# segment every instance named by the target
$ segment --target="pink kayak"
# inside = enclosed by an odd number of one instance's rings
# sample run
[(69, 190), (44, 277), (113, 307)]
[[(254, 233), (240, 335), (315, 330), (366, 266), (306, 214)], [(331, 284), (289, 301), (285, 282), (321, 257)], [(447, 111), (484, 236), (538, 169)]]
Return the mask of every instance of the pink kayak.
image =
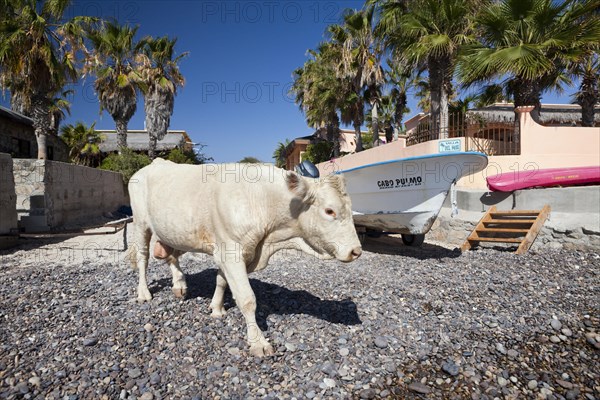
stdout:
[(490, 190), (495, 191), (508, 192), (523, 189), (535, 187), (570, 186), (578, 185), (595, 184), (600, 183), (600, 166), (585, 167), (562, 168), (515, 171), (504, 173), (493, 176), (487, 178), (487, 184)]

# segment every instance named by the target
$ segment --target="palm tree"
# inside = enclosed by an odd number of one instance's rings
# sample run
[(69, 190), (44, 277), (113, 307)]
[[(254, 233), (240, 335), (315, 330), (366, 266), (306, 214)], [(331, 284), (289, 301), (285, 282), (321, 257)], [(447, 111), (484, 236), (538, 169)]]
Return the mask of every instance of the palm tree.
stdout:
[(572, 68), (572, 72), (576, 75), (581, 77), (581, 82), (578, 90), (574, 96), (574, 101), (582, 107), (582, 126), (587, 127), (594, 127), (594, 121), (595, 105), (600, 103), (600, 96), (598, 82), (600, 79), (600, 60), (597, 52), (592, 52), (583, 57), (581, 61), (575, 64)]
[(66, 143), (69, 148), (69, 158), (76, 164), (95, 167), (99, 165), (100, 150), (99, 145), (103, 138), (101, 134), (95, 130), (95, 123), (89, 127), (82, 122), (78, 122), (74, 125), (70, 124), (66, 125), (61, 128), (61, 138)]
[(391, 51), (393, 58), (404, 65), (413, 67), (416, 74), (427, 70), (430, 93), (431, 119), (434, 127), (438, 127), (442, 137), (447, 135), (449, 94), (452, 90), (452, 80), (456, 61), (460, 48), (472, 41), (472, 16), (479, 3), (472, 0), (414, 0), (406, 2), (400, 2), (393, 0), (372, 0), (379, 8), (381, 16), (377, 30), (385, 39), (386, 47)]
[(41, 2), (34, 0), (3, 0), (0, 4), (0, 81), (11, 90), (12, 107), (31, 115), (38, 148), (38, 159), (47, 159), (47, 136), (51, 130), (50, 113), (52, 98), (65, 84), (76, 81), (77, 77), (75, 62), (75, 54), (81, 41), (76, 38), (78, 22), (84, 21), (84, 17), (62, 23), (64, 12), (70, 4), (70, 0), (48, 0)]
[(378, 145), (379, 135), (378, 110), (381, 87), (385, 81), (384, 72), (381, 66), (382, 46), (374, 32), (374, 7), (368, 7), (360, 11), (350, 10), (344, 15), (343, 25), (333, 25), (329, 27), (332, 42), (341, 48), (341, 56), (337, 69), (339, 77), (348, 82), (351, 90), (345, 110), (342, 114), (342, 122), (352, 122), (356, 133), (356, 146), (357, 152), (363, 150), (362, 138), (360, 128), (364, 120), (364, 104), (365, 100), (371, 105), (371, 121), (374, 132), (373, 139), (373, 146)]
[(67, 114), (70, 115), (71, 103), (67, 100), (67, 96), (72, 94), (74, 91), (70, 89), (63, 92), (58, 96), (52, 98), (50, 108), (51, 131), (50, 131), (52, 135), (58, 135), (59, 130), (61, 122)]
[(273, 158), (275, 161), (275, 166), (279, 168), (284, 168), (286, 165), (286, 150), (290, 143), (290, 139), (285, 139), (285, 141), (283, 142), (278, 142), (277, 146), (273, 153)]
[(513, 97), (515, 106), (534, 105), (535, 109), (531, 114), (535, 120), (539, 120), (541, 93), (554, 88), (560, 89), (562, 85), (569, 82), (565, 75), (566, 68), (570, 61), (580, 55), (582, 49), (600, 41), (600, 20), (594, 12), (600, 5), (599, 0), (569, 0), (562, 2), (556, 2), (552, 0), (504, 0), (500, 2), (490, 1), (484, 5), (476, 18), (478, 29), (479, 42), (464, 48), (464, 52), (459, 64), (458, 73), (461, 82), (467, 86), (500, 78), (504, 78), (505, 91)]
[(96, 78), (94, 86), (100, 102), (100, 110), (107, 110), (115, 122), (119, 151), (127, 146), (127, 126), (129, 121), (135, 113), (137, 106), (137, 94), (139, 78), (134, 62), (136, 45), (135, 47), (134, 40), (138, 27), (132, 27), (128, 25), (120, 25), (115, 22), (106, 22), (101, 28), (90, 30), (87, 35), (93, 48), (86, 61), (85, 72), (95, 74)]
[(305, 114), (308, 125), (317, 129), (325, 126), (327, 130), (327, 140), (333, 143), (333, 157), (339, 157), (339, 129), (340, 119), (338, 114), (345, 91), (345, 87), (342, 80), (336, 76), (336, 64), (340, 54), (338, 47), (327, 41), (319, 45), (317, 49), (308, 51), (309, 58), (302, 67), (294, 71), (293, 76), (294, 82), (290, 91), (295, 98), (296, 103)]
[(400, 128), (401, 130), (404, 115), (410, 111), (407, 106), (407, 92), (411, 84), (411, 73), (406, 66), (396, 65), (389, 60), (387, 64), (392, 65), (392, 69), (387, 72), (387, 80), (393, 87), (389, 95), (393, 108), (393, 113), (391, 121), (393, 129), (394, 138), (397, 139)]
[(139, 56), (140, 64), (140, 87), (144, 93), (145, 105), (145, 118), (146, 126), (149, 136), (149, 147), (148, 154), (151, 159), (155, 158), (157, 140), (162, 140), (167, 133), (174, 107), (174, 101), (177, 91), (177, 87), (183, 87), (185, 80), (179, 69), (178, 62), (188, 54), (186, 52), (174, 58), (174, 49), (177, 39), (170, 39), (166, 36), (158, 38), (146, 37), (140, 41), (138, 48), (142, 51)]

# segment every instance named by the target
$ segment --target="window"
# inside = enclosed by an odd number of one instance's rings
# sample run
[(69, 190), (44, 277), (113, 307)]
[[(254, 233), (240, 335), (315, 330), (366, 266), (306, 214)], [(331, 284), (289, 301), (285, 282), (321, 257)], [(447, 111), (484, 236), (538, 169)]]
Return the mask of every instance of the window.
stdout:
[(47, 146), (47, 159), (49, 160), (53, 160), (54, 158), (53, 150), (53, 146)]
[(12, 149), (13, 147), (12, 153), (13, 157), (18, 158), (31, 158), (31, 143), (27, 140), (16, 138), (12, 138)]

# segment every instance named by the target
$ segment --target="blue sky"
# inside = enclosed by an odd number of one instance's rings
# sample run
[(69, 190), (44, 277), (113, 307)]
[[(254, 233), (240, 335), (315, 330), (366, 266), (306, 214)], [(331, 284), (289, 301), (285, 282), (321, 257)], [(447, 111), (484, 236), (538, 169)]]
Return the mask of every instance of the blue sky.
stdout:
[[(170, 128), (186, 130), (194, 142), (205, 144), (204, 152), (218, 162), (235, 162), (246, 156), (253, 156), (269, 162), (278, 142), (312, 133), (303, 116), (288, 94), (292, 71), (304, 63), (307, 49), (316, 47), (324, 38), (324, 31), (328, 25), (338, 22), (345, 8), (361, 8), (364, 2), (351, 0), (341, 1), (317, 0), (283, 1), (272, 0), (260, 1), (149, 0), (143, 1), (75, 0), (69, 15), (94, 15), (139, 25), (139, 37), (146, 35), (178, 37), (176, 51), (190, 53), (181, 63), (181, 69), (186, 79), (186, 85), (177, 95)], [(77, 89), (72, 99), (71, 115), (65, 121), (70, 124), (80, 120), (90, 124), (95, 121), (98, 129), (114, 129), (114, 122), (106, 112), (99, 114), (99, 105), (93, 90), (93, 77), (88, 77)], [(129, 123), (129, 129), (142, 129), (144, 125), (143, 104), (140, 100), (136, 114)], [(568, 95), (546, 95), (544, 103), (569, 103)], [(410, 98), (411, 115), (419, 111), (414, 100)]]

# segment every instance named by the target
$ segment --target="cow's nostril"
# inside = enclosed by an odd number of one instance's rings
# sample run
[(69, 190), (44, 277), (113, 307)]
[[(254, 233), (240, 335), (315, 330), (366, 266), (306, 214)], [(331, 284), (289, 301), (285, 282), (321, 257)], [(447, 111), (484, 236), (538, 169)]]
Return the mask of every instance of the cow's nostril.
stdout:
[(361, 256), (362, 252), (362, 248), (361, 247), (357, 247), (352, 250), (351, 254), (354, 259), (356, 259)]

